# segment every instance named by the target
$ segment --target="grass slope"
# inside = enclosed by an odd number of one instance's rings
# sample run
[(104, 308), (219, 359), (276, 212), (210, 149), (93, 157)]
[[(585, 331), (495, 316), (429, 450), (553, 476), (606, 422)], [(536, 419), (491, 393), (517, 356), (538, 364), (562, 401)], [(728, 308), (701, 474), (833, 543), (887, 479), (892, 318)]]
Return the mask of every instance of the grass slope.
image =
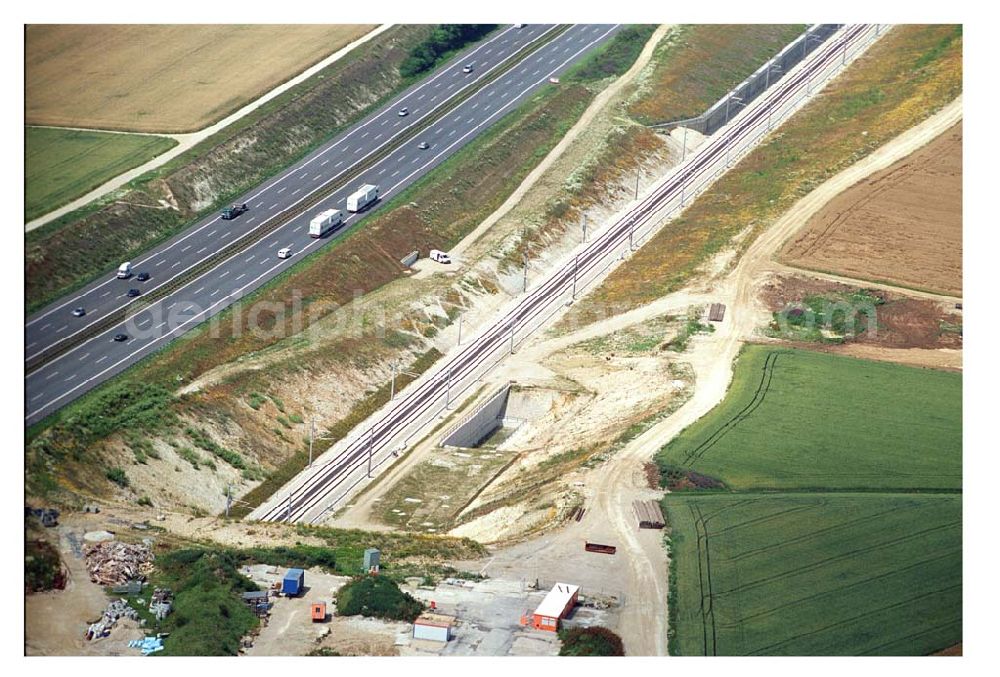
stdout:
[(683, 468), (720, 478), (732, 489), (954, 489), (961, 488), (961, 375), (806, 351), (754, 345), (746, 347), (737, 362), (731, 392), (720, 405), (665, 446), (656, 457), (662, 469)]
[(27, 127), (25, 134), (25, 220), (30, 221), (79, 197), (121, 173), (140, 165), (177, 144), (171, 139), (157, 136), (118, 134), (51, 128)]
[(962, 641), (962, 604), (961, 497), (953, 495), (871, 494), (687, 495), (671, 494), (663, 501), (672, 529), (678, 587), (672, 599), (677, 652), (686, 655), (924, 655)]

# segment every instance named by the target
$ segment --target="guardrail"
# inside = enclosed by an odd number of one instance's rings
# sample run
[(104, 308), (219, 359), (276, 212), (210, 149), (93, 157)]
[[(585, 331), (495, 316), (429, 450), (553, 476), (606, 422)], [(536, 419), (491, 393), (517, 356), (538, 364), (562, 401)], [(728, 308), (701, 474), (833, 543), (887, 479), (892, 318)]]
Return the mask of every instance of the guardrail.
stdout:
[(328, 197), (344, 184), (355, 179), (446, 116), (467, 100), (514, 69), (523, 60), (570, 29), (570, 24), (562, 24), (555, 27), (539, 39), (525, 46), (466, 91), (450, 99), (417, 123), (400, 133), (396, 138), (349, 169), (326, 182), (297, 204), (284, 211), (269, 218), (246, 236), (235, 240), (199, 262), (186, 271), (143, 296), (141, 308), (131, 305), (115, 310), (78, 333), (60, 340), (26, 361), (26, 373), (31, 371), (87, 340), (123, 322), (184, 286), (213, 266), (237, 254), (241, 250), (260, 241), (292, 219), (298, 217)]

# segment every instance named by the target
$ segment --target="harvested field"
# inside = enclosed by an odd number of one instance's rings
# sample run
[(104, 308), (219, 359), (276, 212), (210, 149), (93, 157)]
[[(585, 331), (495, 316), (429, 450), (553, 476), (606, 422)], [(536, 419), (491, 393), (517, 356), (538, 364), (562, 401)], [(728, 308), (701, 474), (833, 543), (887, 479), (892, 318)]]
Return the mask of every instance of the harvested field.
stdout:
[(33, 125), (52, 125), (137, 131), (182, 133), (198, 130), (221, 118), (373, 29), (373, 25), (309, 25), (34, 25), (26, 28), (26, 122)]
[[(788, 275), (776, 275), (763, 285), (760, 296), (773, 314), (773, 323), (768, 329), (768, 335), (789, 340), (838, 344), (847, 342), (891, 348), (961, 349), (963, 344), (962, 330), (963, 314), (954, 308), (954, 304), (878, 290), (866, 290), (831, 281)], [(853, 336), (831, 334), (831, 324), (843, 323), (843, 311), (858, 313), (860, 332)], [(800, 323), (794, 319), (796, 315), (809, 321)], [(831, 312), (832, 323), (828, 321), (826, 312)], [(867, 321), (869, 312), (874, 322)]]
[(837, 196), (818, 212), (780, 254), (781, 260), (793, 266), (956, 295), (962, 294), (962, 122), (906, 158), (864, 180)]
[(960, 25), (906, 25), (894, 27), (809, 104), (779, 128), (778, 132), (752, 151), (677, 218), (664, 227), (562, 319), (560, 327), (579, 326), (608, 315), (642, 306), (685, 285), (715, 253), (734, 246), (741, 252), (803, 196), (828, 179), (954, 100), (962, 90), (962, 33)]
[(672, 596), (675, 654), (692, 655), (925, 655), (948, 647), (962, 640), (962, 508), (960, 495), (898, 494), (770, 494), (715, 495), (669, 494), (663, 501), (670, 522), (677, 584)]
[(176, 145), (175, 141), (159, 136), (118, 134), (50, 128), (28, 127), (25, 133), (25, 207), (24, 216), (27, 221), (61, 206), (86, 193), (114, 176), (140, 165)]
[(722, 403), (663, 447), (656, 457), (665, 477), (681, 468), (717, 478), (733, 489), (960, 489), (962, 478), (962, 374), (909, 367), (806, 351), (748, 344), (737, 361), (731, 389)]

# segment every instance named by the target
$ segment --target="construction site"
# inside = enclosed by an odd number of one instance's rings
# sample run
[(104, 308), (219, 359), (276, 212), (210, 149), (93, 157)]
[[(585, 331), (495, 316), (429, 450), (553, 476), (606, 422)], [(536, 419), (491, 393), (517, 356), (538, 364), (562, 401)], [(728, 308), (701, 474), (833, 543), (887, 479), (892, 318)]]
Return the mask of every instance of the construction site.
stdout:
[[(934, 399), (959, 392), (963, 370), (961, 33), (939, 25), (696, 26), (665, 24), (611, 28), (589, 59), (543, 80), (545, 89), (472, 144), (399, 193), (343, 241), (350, 251), (339, 268), (326, 251), (262, 286), (270, 310), (227, 309), (219, 332), (201, 331), (138, 362), (126, 374), (151, 384), (138, 405), (116, 391), (116, 379), (34, 427), (26, 444), (26, 655), (452, 656), (679, 655), (821, 654), (961, 652), (961, 548), (950, 540), (962, 522), (943, 518), (929, 574), (916, 579), (907, 553), (877, 561), (887, 590), (945, 579), (918, 635), (857, 639), (841, 629), (811, 630), (842, 607), (806, 596), (781, 601), (797, 611), (759, 631), (739, 604), (757, 603), (734, 561), (774, 552), (755, 572), (766, 582), (786, 546), (808, 572), (826, 565), (794, 550), (801, 538), (834, 561), (852, 558), (849, 544), (822, 540), (849, 528), (860, 541), (887, 515), (949, 515), (961, 498), (961, 405)], [(839, 522), (786, 542), (734, 517), (728, 529), (747, 528), (746, 542), (714, 530), (711, 502), (754, 510), (765, 504), (812, 491), (845, 501), (905, 501)], [(920, 396), (915, 405), (865, 400), (812, 419), (817, 383), (785, 367), (833, 371), (847, 359), (859, 382), (904, 383)], [(927, 451), (884, 424), (885, 477), (864, 463), (883, 448), (827, 444), (844, 420), (861, 427), (886, 419), (906, 430), (928, 421)], [(814, 439), (778, 425), (751, 428), (777, 397), (789, 397), (789, 420), (807, 421)], [(292, 334), (237, 333), (251, 311), (274, 327), (295, 326)], [(416, 257), (368, 237), (419, 232)], [(854, 584), (831, 575), (790, 589), (817, 589), (817, 599)], [(859, 455), (828, 476), (817, 458), (850, 452)], [(726, 69), (740, 77), (700, 91), (707, 73)], [(757, 371), (739, 371), (756, 351), (772, 351)], [(436, 218), (450, 225), (448, 247), (433, 238)], [(525, 25), (476, 36), (469, 50)], [(464, 191), (481, 191), (483, 204), (462, 206)], [(302, 315), (283, 315), (291, 288)], [(485, 170), (476, 185), (455, 178), (474, 174), (477, 158)], [(389, 120), (405, 125), (411, 109), (396, 107)], [(895, 599), (879, 600), (871, 613), (890, 614)], [(894, 443), (914, 454), (897, 468)], [(768, 466), (779, 441), (793, 449)], [(477, 78), (481, 61), (456, 62)], [(724, 455), (730, 444), (746, 451), (744, 459)], [(874, 81), (889, 93), (867, 98)], [(506, 138), (518, 161), (503, 155)]]

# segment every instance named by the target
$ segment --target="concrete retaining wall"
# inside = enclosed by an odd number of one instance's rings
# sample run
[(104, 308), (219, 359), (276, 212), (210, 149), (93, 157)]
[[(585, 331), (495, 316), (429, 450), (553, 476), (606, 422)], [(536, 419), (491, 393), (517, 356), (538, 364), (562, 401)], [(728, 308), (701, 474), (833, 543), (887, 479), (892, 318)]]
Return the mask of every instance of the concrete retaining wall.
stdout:
[(461, 421), (442, 436), (439, 446), (474, 447), (480, 443), (501, 425), (505, 417), (510, 393), (510, 383), (500, 389)]

